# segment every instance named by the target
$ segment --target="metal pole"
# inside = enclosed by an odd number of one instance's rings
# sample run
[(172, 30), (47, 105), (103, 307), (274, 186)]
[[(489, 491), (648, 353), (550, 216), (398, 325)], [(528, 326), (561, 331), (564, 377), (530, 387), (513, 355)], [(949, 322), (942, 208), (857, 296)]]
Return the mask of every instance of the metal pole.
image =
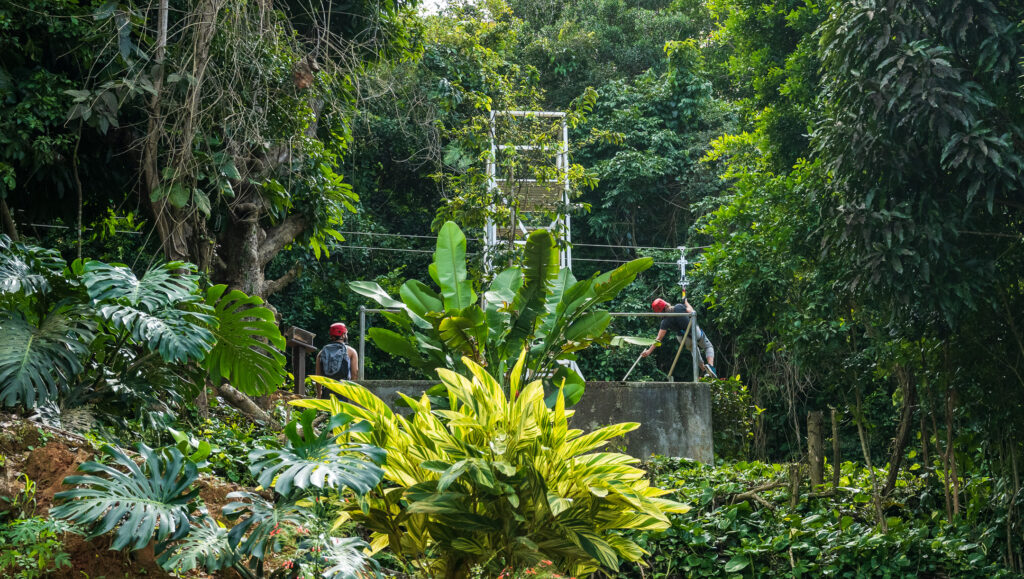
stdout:
[(360, 380), (365, 380), (365, 342), (366, 320), (366, 307), (363, 305), (359, 305), (359, 324), (360, 328), (359, 349), (359, 376)]
[(685, 339), (687, 335), (689, 335), (694, 322), (693, 317), (691, 317), (686, 329), (680, 341), (680, 345), (672, 364), (668, 373), (669, 381), (674, 383), (674, 369), (679, 359), (682, 350), (685, 344)]
[(693, 370), (693, 382), (699, 382), (698, 361), (698, 345), (696, 339), (696, 333), (699, 329), (698, 327), (695, 313), (692, 313), (691, 322), (693, 325), (693, 332), (691, 336), (692, 345), (691, 352), (692, 350)]

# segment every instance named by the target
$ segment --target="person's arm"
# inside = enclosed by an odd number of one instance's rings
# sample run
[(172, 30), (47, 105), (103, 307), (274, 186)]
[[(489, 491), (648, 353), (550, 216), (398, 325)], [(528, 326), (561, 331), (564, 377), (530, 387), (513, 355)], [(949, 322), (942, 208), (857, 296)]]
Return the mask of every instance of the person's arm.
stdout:
[(359, 380), (359, 375), (358, 354), (355, 349), (349, 346), (348, 348), (347, 346), (350, 365), (350, 372), (351, 380)]
[(641, 353), (641, 357), (645, 357), (649, 356), (660, 343), (667, 333), (667, 329), (659, 329), (656, 340), (656, 343), (652, 345)]
[(694, 313), (694, 309), (688, 301), (688, 299), (684, 298), (684, 303), (687, 313)]

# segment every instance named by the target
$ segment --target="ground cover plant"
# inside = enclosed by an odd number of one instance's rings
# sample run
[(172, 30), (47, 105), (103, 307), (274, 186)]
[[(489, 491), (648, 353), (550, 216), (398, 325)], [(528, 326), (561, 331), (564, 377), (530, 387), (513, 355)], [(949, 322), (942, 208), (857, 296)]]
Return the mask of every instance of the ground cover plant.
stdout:
[(1004, 566), (1002, 546), (1006, 540), (1006, 508), (995, 498), (1001, 494), (997, 480), (979, 481), (964, 499), (971, 501), (972, 516), (951, 523), (944, 520), (941, 490), (934, 471), (920, 468), (902, 477), (898, 489), (886, 502), (886, 531), (876, 522), (871, 501), (871, 484), (867, 470), (854, 462), (839, 465), (838, 488), (799, 489), (794, 497), (788, 472), (792, 465), (740, 461), (712, 466), (686, 460), (657, 457), (647, 465), (654, 484), (674, 491), (673, 497), (694, 505), (687, 514), (673, 515), (671, 529), (643, 535), (638, 542), (651, 553), (649, 569), (631, 568), (621, 577), (704, 577), (767, 576), (803, 577), (826, 576), (851, 577), (946, 576), (969, 577), (1013, 576)]

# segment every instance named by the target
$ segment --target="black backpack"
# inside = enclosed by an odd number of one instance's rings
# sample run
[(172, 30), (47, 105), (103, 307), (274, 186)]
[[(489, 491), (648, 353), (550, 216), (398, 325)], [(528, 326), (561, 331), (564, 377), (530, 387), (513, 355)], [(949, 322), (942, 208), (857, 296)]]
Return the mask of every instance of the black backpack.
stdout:
[(349, 379), (350, 363), (347, 346), (343, 343), (337, 342), (333, 342), (326, 345), (322, 350), (320, 356), (321, 367), (324, 376), (336, 380), (345, 380)]

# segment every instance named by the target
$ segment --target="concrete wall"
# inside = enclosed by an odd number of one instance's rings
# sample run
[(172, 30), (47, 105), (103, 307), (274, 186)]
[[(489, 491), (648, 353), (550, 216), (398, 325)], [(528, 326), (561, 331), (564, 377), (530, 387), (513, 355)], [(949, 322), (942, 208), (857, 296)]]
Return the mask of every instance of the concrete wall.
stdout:
[[(610, 424), (626, 422), (640, 422), (641, 427), (625, 436), (625, 451), (632, 455), (645, 460), (653, 454), (684, 457), (711, 463), (713, 459), (710, 388), (707, 384), (675, 382), (588, 382), (586, 393), (575, 407), (576, 413), (571, 422), (571, 427), (589, 431)], [(418, 399), (424, 390), (438, 383), (434, 381), (360, 381), (365, 386), (394, 408), (399, 391)], [(614, 439), (611, 445), (621, 445), (623, 439)]]

